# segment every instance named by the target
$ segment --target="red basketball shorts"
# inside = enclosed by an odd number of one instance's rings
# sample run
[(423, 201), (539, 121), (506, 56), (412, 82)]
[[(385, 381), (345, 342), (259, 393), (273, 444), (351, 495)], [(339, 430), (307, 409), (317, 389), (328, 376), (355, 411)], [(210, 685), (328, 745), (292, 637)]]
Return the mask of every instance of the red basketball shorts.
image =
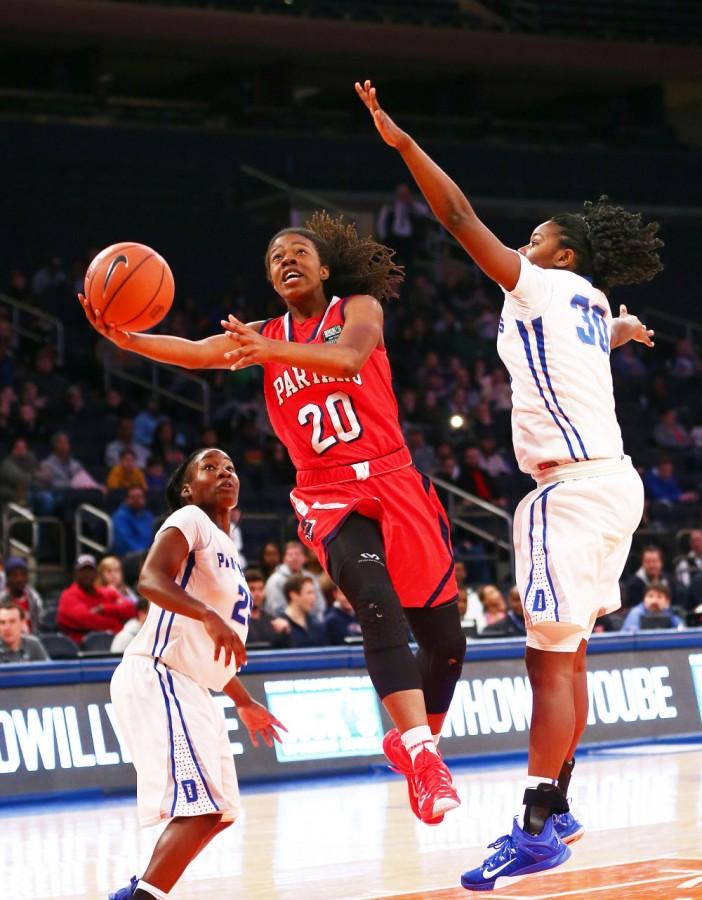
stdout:
[(328, 571), (328, 547), (348, 517), (354, 512), (377, 521), (382, 533), (389, 575), (403, 607), (413, 608), (438, 606), (454, 600), (458, 593), (448, 519), (431, 482), (411, 465), (364, 479), (295, 487), (291, 494), (291, 501), (299, 521), (298, 533), (304, 544), (313, 547), (323, 567)]

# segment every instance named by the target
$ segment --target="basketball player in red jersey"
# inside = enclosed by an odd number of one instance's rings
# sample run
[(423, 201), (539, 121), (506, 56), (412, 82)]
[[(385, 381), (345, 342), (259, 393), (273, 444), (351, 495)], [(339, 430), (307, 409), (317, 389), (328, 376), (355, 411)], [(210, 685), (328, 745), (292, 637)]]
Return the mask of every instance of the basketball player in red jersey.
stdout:
[[(436, 745), (462, 666), (466, 646), (456, 602), (457, 592), (448, 520), (429, 480), (414, 468), (401, 431), (383, 334), (383, 315), (380, 300), (394, 296), (403, 273), (392, 263), (392, 252), (372, 240), (359, 238), (354, 227), (316, 213), (307, 228), (284, 228), (270, 241), (265, 260), (268, 277), (287, 309), (283, 316), (246, 325), (229, 316), (224, 333), (194, 342), (171, 336), (121, 332), (102, 321), (100, 315), (81, 297), (89, 321), (102, 334), (120, 346), (155, 360), (191, 368), (240, 368), (255, 364), (263, 366), (266, 404), (275, 433), (285, 445), (297, 470), (297, 483), (291, 495), (302, 539), (314, 548), (322, 564), (353, 605), (361, 624), (368, 673), (395, 727), (384, 736), (383, 748), (394, 769), (407, 777), (410, 804), (417, 818), (435, 825), (460, 802)], [(407, 642), (408, 622), (420, 649), (413, 657)]]

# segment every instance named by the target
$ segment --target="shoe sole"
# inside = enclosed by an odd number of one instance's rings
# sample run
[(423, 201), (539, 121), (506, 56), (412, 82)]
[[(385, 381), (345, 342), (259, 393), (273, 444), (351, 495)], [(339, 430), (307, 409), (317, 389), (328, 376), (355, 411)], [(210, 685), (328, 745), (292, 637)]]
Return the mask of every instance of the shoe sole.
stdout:
[(566, 836), (560, 836), (563, 843), (567, 845), (570, 845), (577, 842), (583, 837), (585, 832), (584, 828), (582, 828), (570, 835)]
[(433, 809), (434, 815), (434, 819), (441, 814), (442, 818), (445, 813), (457, 808), (460, 804), (460, 800), (452, 798), (441, 798), (435, 802)]
[(564, 845), (562, 850), (557, 856), (545, 861), (539, 862), (520, 870), (513, 875), (499, 875), (492, 881), (477, 885), (466, 885), (461, 877), (461, 884), (464, 889), (475, 892), (484, 891), (491, 891), (496, 887), (497, 881), (501, 878), (511, 878), (516, 879), (529, 874), (533, 874), (554, 868), (567, 861), (571, 856), (571, 852), (567, 845)]

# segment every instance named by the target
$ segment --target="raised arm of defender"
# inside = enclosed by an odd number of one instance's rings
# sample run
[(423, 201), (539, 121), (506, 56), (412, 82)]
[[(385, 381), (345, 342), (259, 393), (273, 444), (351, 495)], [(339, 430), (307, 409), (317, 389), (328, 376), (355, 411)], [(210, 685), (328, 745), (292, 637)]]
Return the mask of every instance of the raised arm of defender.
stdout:
[(369, 111), (378, 131), (385, 142), (398, 150), (439, 222), (450, 232), (487, 276), (509, 291), (513, 290), (517, 283), (520, 272), (520, 262), (518, 253), (504, 245), (479, 219), (468, 200), (456, 183), (422, 150), (414, 140), (395, 123), (379, 105), (376, 92), (370, 81), (365, 81), (363, 85), (357, 82), (355, 86), (357, 93)]

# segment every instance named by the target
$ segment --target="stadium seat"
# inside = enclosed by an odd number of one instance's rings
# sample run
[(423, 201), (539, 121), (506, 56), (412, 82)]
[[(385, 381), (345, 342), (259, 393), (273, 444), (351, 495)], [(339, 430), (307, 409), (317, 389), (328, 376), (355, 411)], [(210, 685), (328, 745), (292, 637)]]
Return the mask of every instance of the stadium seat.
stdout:
[(111, 632), (105, 631), (92, 631), (85, 635), (82, 645), (83, 652), (109, 652), (114, 636)]
[(58, 633), (52, 634), (41, 634), (41, 641), (52, 660), (65, 660), (78, 658), (78, 649), (75, 643), (65, 635)]

